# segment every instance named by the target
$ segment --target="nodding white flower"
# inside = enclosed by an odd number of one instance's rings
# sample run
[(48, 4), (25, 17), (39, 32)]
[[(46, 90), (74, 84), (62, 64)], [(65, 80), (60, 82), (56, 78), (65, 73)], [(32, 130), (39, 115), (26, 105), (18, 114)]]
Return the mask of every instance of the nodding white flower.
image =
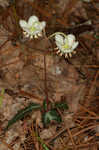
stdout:
[(28, 20), (28, 22), (27, 22), (24, 20), (20, 20), (19, 23), (22, 29), (24, 30), (23, 35), (24, 33), (25, 37), (30, 37), (31, 40), (34, 36), (34, 38), (38, 38), (38, 36), (42, 36), (42, 31), (45, 27), (46, 26), (46, 22), (44, 21), (40, 22), (37, 16), (31, 16)]
[(56, 34), (55, 37), (55, 41), (57, 48), (54, 49), (57, 49), (57, 54), (60, 54), (60, 56), (64, 55), (66, 59), (69, 55), (71, 58), (72, 54), (70, 53), (75, 53), (74, 49), (78, 46), (79, 42), (78, 44), (78, 41), (74, 41), (76, 40), (74, 35), (70, 34), (66, 36), (65, 34), (65, 36), (58, 34)]

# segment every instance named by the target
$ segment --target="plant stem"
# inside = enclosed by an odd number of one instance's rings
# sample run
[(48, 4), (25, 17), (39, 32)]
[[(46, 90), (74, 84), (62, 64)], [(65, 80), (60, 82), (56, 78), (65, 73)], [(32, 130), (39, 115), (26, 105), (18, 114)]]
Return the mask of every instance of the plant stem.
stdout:
[(15, 2), (12, 7), (14, 16), (16, 23), (16, 27), (18, 32), (20, 32), (19, 22), (19, 18), (17, 14), (15, 4), (16, 6)]
[(58, 34), (63, 35), (66, 39), (67, 37), (64, 33), (60, 32), (56, 32), (54, 33), (48, 37), (48, 39), (53, 37), (54, 36)]
[(45, 90), (46, 100), (47, 106), (47, 110), (48, 112), (48, 107), (49, 101), (48, 96), (47, 83), (46, 68), (46, 55), (44, 53), (44, 70), (45, 80), (44, 84), (45, 82)]

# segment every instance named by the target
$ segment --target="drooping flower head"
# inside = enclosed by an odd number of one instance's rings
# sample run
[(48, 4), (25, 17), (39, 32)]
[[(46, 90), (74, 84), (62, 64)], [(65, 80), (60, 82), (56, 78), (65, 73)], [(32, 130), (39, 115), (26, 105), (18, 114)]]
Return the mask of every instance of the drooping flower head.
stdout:
[(57, 34), (55, 36), (55, 41), (57, 48), (56, 49), (58, 50), (57, 53), (58, 54), (62, 55), (60, 56), (64, 55), (65, 57), (65, 58), (69, 56), (71, 57), (73, 55), (70, 53), (75, 53), (74, 49), (78, 46), (79, 42), (78, 44), (78, 41), (74, 41), (76, 40), (74, 35), (70, 34), (66, 36), (67, 35), (63, 36), (64, 35), (64, 33), (62, 33), (63, 35)]
[(24, 37), (30, 37), (31, 40), (34, 36), (34, 38), (38, 38), (38, 36), (42, 36), (42, 31), (45, 27), (46, 26), (46, 22), (44, 21), (40, 22), (37, 16), (31, 16), (28, 20), (28, 22), (24, 21), (26, 20), (21, 20), (19, 21), (19, 25), (20, 25), (24, 32), (22, 33), (26, 36)]

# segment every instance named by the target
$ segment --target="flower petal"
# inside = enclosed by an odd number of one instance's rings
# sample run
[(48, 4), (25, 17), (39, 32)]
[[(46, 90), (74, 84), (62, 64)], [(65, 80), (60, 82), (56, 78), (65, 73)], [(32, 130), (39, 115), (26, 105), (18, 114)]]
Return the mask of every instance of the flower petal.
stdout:
[(45, 20), (44, 22), (43, 20), (40, 24), (40, 28), (41, 30), (45, 28), (46, 24)]
[(26, 29), (27, 25), (27, 22), (23, 20), (21, 20), (20, 19), (19, 24), (23, 29), (25, 27)]
[(69, 41), (68, 38), (65, 38), (64, 40), (64, 44), (65, 44), (69, 45)]
[(71, 34), (69, 34), (68, 36), (67, 34), (68, 44), (70, 47), (71, 47), (75, 41), (75, 36)]
[(28, 25), (31, 26), (32, 26), (34, 22), (38, 22), (38, 20), (39, 22), (38, 17), (34, 16), (31, 16), (28, 21)]
[(56, 42), (56, 45), (61, 52), (62, 49), (62, 45), (58, 42), (56, 40), (55, 44)]
[(64, 43), (64, 41), (63, 36), (62, 36), (58, 34), (55, 36), (55, 39), (57, 43), (58, 44), (63, 45)]
[(39, 22), (35, 22), (33, 25), (33, 27), (34, 27), (38, 30), (40, 30), (40, 23)]
[(78, 41), (76, 42), (72, 45), (72, 50), (73, 50), (78, 46), (79, 42)]

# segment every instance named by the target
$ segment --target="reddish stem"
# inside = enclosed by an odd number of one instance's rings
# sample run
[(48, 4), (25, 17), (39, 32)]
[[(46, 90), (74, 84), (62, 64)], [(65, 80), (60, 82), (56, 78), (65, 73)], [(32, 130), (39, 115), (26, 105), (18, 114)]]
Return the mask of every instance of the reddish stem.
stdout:
[(46, 100), (47, 106), (47, 112), (48, 110), (48, 106), (49, 102), (48, 95), (47, 82), (46, 69), (46, 55), (44, 53), (44, 71), (45, 81), (44, 79), (45, 89)]

